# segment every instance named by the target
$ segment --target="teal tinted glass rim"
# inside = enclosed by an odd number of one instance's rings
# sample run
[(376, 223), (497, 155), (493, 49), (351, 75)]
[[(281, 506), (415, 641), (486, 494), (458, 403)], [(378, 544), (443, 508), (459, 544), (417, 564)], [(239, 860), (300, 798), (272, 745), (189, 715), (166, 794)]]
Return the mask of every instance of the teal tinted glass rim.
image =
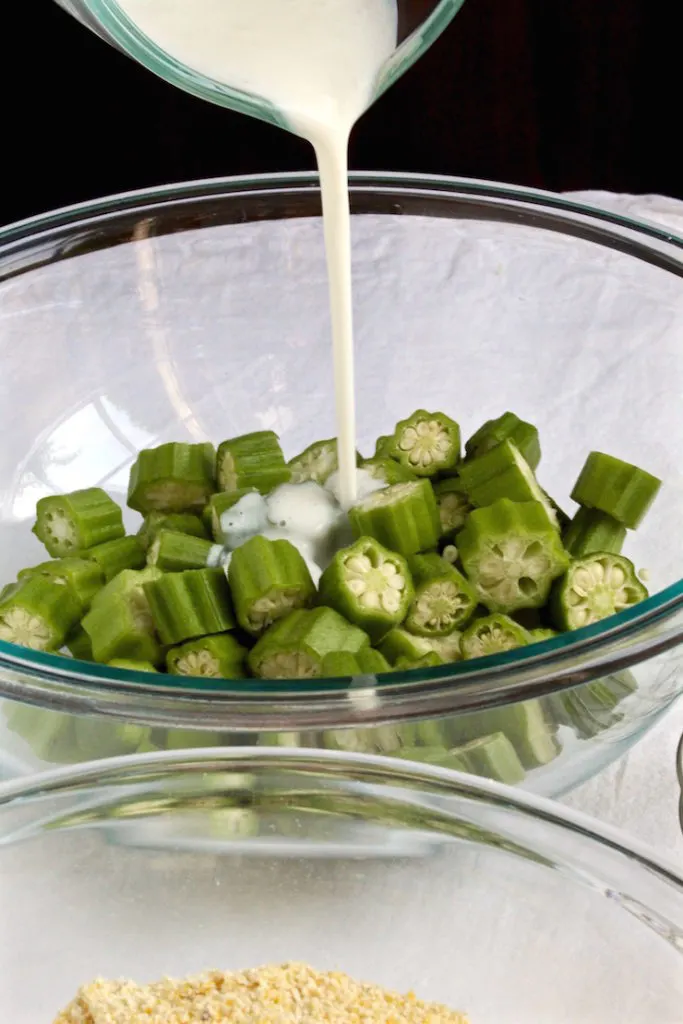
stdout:
[[(470, 709), (540, 695), (622, 669), (679, 644), (683, 638), (683, 620), (654, 635), (653, 628), (672, 619), (683, 606), (683, 583), (681, 579), (638, 605), (600, 623), (524, 648), (467, 662), (374, 677), (327, 679), (308, 684), (285, 681), (264, 682), (251, 679), (223, 681), (133, 673), (24, 649), (0, 640), (0, 695), (28, 697), (37, 704), (50, 695), (51, 705), (66, 707), (87, 706), (90, 698), (126, 697), (129, 711), (137, 697), (148, 700), (204, 696), (214, 707), (219, 704), (266, 705), (269, 711), (283, 703), (283, 714), (303, 705), (319, 705), (320, 715), (333, 714), (335, 722), (350, 714), (348, 695), (375, 686), (383, 707), (362, 711), (363, 720), (386, 721), (390, 704), (396, 705), (396, 714), (410, 715), (417, 704), (428, 703), (430, 710)], [(683, 278), (683, 239), (655, 226), (567, 199), (557, 194), (488, 182), (432, 176), (359, 172), (349, 176), (352, 194), (366, 189), (381, 193), (452, 197), (456, 194), (480, 198), (495, 210), (497, 201), (543, 208), (601, 224), (592, 228), (591, 239), (624, 249), (624, 238), (637, 237), (625, 247), (637, 258), (645, 258)], [(0, 281), (3, 277), (2, 264), (24, 246), (46, 242), (67, 228), (108, 227), (119, 218), (156, 209), (160, 216), (174, 204), (192, 200), (227, 198), (261, 192), (319, 192), (316, 174), (298, 173), (225, 178), (152, 188), (96, 200), (30, 218), (0, 230)], [(610, 223), (629, 232), (626, 237), (601, 225)], [(664, 250), (647, 244), (646, 237), (665, 244)], [(567, 228), (574, 222), (571, 216), (558, 224)], [(70, 252), (57, 253), (53, 259), (70, 258)], [(133, 238), (117, 238), (111, 244), (121, 244)], [(37, 257), (33, 266), (47, 262)], [(257, 720), (266, 727), (265, 717)]]

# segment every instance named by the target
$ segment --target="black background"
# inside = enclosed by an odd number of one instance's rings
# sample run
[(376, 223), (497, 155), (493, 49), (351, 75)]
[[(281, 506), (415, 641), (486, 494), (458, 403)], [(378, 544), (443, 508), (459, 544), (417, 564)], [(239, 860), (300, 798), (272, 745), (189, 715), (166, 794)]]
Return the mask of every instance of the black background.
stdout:
[[(485, 178), (557, 189), (594, 188), (633, 192), (657, 192), (683, 197), (681, 53), (683, 5), (662, 0), (469, 0), (434, 48), (364, 117), (354, 133), (351, 152), (352, 168), (408, 170)], [(226, 174), (312, 168), (312, 154), (305, 143), (265, 124), (213, 107), (173, 89), (99, 41), (48, 0), (14, 0), (3, 10), (3, 83), (2, 152), (4, 177), (0, 201), (1, 223), (91, 197), (147, 185)]]

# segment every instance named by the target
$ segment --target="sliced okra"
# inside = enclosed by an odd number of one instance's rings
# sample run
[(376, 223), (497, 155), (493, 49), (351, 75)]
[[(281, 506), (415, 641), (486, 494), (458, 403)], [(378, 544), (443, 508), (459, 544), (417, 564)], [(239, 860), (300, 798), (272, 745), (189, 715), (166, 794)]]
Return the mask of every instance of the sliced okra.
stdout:
[(231, 492), (250, 488), (254, 488), (264, 495), (290, 479), (291, 471), (285, 461), (277, 434), (270, 430), (254, 432), (225, 441), (219, 445), (216, 462), (219, 490)]
[(463, 526), (472, 507), (462, 482), (458, 477), (451, 477), (434, 483), (434, 490), (441, 526), (441, 542), (451, 541)]
[(322, 661), (321, 668), (321, 676), (327, 678), (350, 677), (356, 676), (362, 674), (357, 657), (352, 653), (348, 651), (335, 651), (326, 654)]
[(391, 458), (391, 452), (394, 440), (393, 435), (380, 435), (376, 441), (374, 453), (374, 458)]
[(358, 503), (349, 510), (349, 521), (356, 537), (373, 537), (388, 548), (405, 556), (432, 549), (437, 545), (441, 530), (439, 516), (433, 489), (430, 481), (423, 479), (397, 484), (378, 491)]
[(160, 578), (163, 574), (157, 567), (147, 567), (139, 570), (124, 570), (105, 585), (94, 597), (92, 605), (95, 609), (104, 604), (110, 597), (119, 597), (130, 602), (139, 614), (146, 614), (149, 618), (151, 614), (144, 590), (144, 584)]
[(149, 661), (145, 661), (121, 658), (111, 660), (108, 664), (110, 667), (137, 672), (143, 672), (158, 673), (159, 670)]
[(90, 638), (94, 661), (107, 664), (116, 659), (126, 659), (138, 661), (148, 661), (155, 665), (160, 663), (163, 659), (162, 651), (148, 610), (118, 594), (112, 594), (92, 607), (82, 621), (83, 628)]
[(417, 476), (424, 477), (433, 477), (440, 473), (454, 469), (460, 458), (460, 430), (457, 423), (441, 412), (432, 413), (419, 409), (408, 418), (397, 423), (388, 452), (390, 456)]
[(528, 770), (550, 763), (560, 754), (561, 747), (556, 737), (557, 728), (545, 710), (544, 702), (536, 699), (513, 703), (481, 713), (478, 724), (488, 732), (501, 733), (509, 740), (523, 767)]
[(147, 551), (161, 530), (170, 530), (196, 537), (208, 539), (209, 531), (200, 517), (190, 513), (168, 513), (156, 511), (147, 515), (137, 535), (138, 540), (143, 550)]
[(447, 560), (436, 554), (412, 555), (408, 561), (415, 588), (414, 597), (405, 620), (405, 628), (416, 635), (430, 637), (444, 636), (463, 626), (472, 617), (478, 602), (476, 592), (467, 579)]
[(125, 532), (123, 524), (121, 508), (100, 488), (90, 488), (63, 495), (40, 498), (37, 503), (37, 516), (33, 531), (53, 558), (72, 556), (97, 545), (123, 537)]
[(136, 536), (126, 536), (119, 539), (104, 543), (83, 552), (82, 556), (96, 564), (103, 574), (105, 581), (109, 582), (122, 571), (140, 569), (145, 565), (146, 556)]
[[(379, 650), (391, 665), (395, 665), (399, 658), (405, 658), (412, 662), (418, 661), (423, 657), (435, 650), (431, 639), (414, 635), (401, 626), (391, 630), (383, 639), (379, 646)], [(458, 660), (456, 659), (443, 659), (447, 660)]]
[(608, 514), (595, 509), (580, 507), (569, 525), (563, 533), (563, 544), (571, 557), (578, 558), (598, 552), (620, 553), (627, 533), (626, 527)]
[(63, 645), (65, 640), (80, 618), (81, 606), (68, 587), (47, 576), (39, 575), (26, 578), (6, 588), (0, 601), (0, 640), (40, 651), (58, 651)]
[(552, 639), (559, 635), (557, 631), (550, 628), (537, 627), (529, 630), (529, 632), (531, 639), (530, 643), (537, 643)]
[(466, 456), (468, 460), (485, 454), (504, 441), (512, 441), (532, 470), (536, 469), (540, 461), (541, 453), (538, 430), (535, 426), (522, 420), (511, 412), (506, 412), (496, 419), (492, 419), (483, 424), (465, 444)]
[(175, 572), (209, 566), (213, 555), (214, 545), (211, 541), (165, 529), (159, 532), (147, 552), (147, 565), (155, 567), (165, 572)]
[(259, 636), (275, 622), (294, 610), (309, 605), (315, 596), (315, 587), (304, 558), (293, 544), (286, 540), (271, 541), (261, 536), (252, 538), (233, 552), (228, 569), (228, 576), (238, 622), (251, 636)]
[(144, 591), (148, 601), (154, 623), (162, 642), (168, 645), (180, 644), (187, 640), (224, 632), (233, 628), (236, 624), (227, 580), (222, 570), (206, 568), (165, 574), (158, 579), (144, 585)]
[(253, 674), (261, 678), (284, 679), (311, 679), (321, 676), (324, 656), (334, 651), (348, 651), (355, 653), (369, 646), (369, 639), (366, 633), (350, 623), (331, 608), (322, 607), (311, 610), (298, 610), (279, 620), (260, 638), (248, 656), (248, 664)]
[(374, 643), (405, 618), (413, 597), (413, 585), (407, 562), (401, 555), (387, 549), (372, 537), (362, 537), (352, 545), (336, 553), (320, 579), (319, 588), (320, 601), (336, 610), (351, 622), (367, 632)]
[(333, 472), (337, 471), (339, 467), (337, 438), (316, 442), (305, 449), (299, 454), (290, 460), (288, 464), (291, 474), (291, 483), (296, 484), (312, 481), (324, 485)]
[(199, 677), (234, 679), (245, 676), (245, 663), (246, 649), (232, 635), (225, 634), (216, 636), (208, 636), (187, 642), (168, 651), (166, 662), (169, 674)]
[(656, 497), (661, 486), (661, 480), (636, 466), (600, 452), (594, 451), (589, 454), (572, 492), (571, 496), (579, 505), (600, 510), (618, 521), (628, 528), (633, 529), (639, 525)]
[(512, 745), (506, 736), (500, 732), (475, 739), (453, 750), (449, 753), (465, 762), (467, 772), (510, 785), (516, 785), (524, 780), (526, 773)]
[(439, 667), (445, 663), (443, 658), (435, 651), (431, 651), (416, 660), (412, 660), (406, 656), (402, 656), (397, 659), (394, 668), (399, 671), (406, 671), (424, 668)]
[(95, 661), (92, 649), (92, 644), (90, 638), (79, 622), (72, 630), (66, 638), (64, 646), (66, 647), (74, 659), (90, 662)]
[(631, 607), (648, 597), (648, 590), (638, 578), (633, 563), (622, 555), (607, 552), (593, 554), (572, 561), (565, 574), (554, 586), (550, 604), (552, 619), (557, 628), (564, 630), (573, 630), (593, 624)]
[(174, 513), (201, 511), (215, 489), (215, 451), (213, 445), (206, 443), (181, 443), (165, 443), (155, 448), (141, 450), (130, 472), (127, 504), (132, 508), (145, 514), (155, 511)]
[(537, 608), (546, 604), (553, 581), (565, 572), (569, 563), (569, 558), (562, 546), (558, 532), (550, 523), (543, 507), (536, 502), (514, 502), (504, 498), (487, 507), (473, 510), (458, 537), (458, 551), (464, 570), (483, 604), (492, 612), (508, 613), (525, 608)]
[[(204, 521), (209, 530), (210, 534), (216, 542), (223, 544), (226, 542), (223, 526), (223, 516), (230, 512), (245, 496), (252, 494), (258, 495), (259, 493), (255, 487), (249, 487), (230, 492), (222, 491), (211, 496), (204, 512)], [(258, 506), (263, 512), (260, 522), (265, 518), (265, 509), (261, 498), (259, 498)], [(228, 516), (226, 526), (232, 518)]]
[(459, 470), (459, 478), (465, 489), (471, 504), (477, 507), (485, 507), (503, 498), (516, 502), (538, 502), (543, 506), (549, 519), (555, 527), (559, 528), (558, 516), (550, 501), (535, 479), (533, 471), (512, 441), (505, 441), (489, 451), (463, 464)]
[(87, 611), (95, 595), (104, 585), (104, 575), (98, 566), (93, 562), (87, 559), (75, 557), (68, 557), (39, 564), (32, 568), (22, 570), (18, 575), (19, 580), (34, 576), (42, 576), (53, 579), (53, 581), (67, 587), (77, 602), (83, 614)]
[(530, 635), (525, 629), (509, 617), (503, 614), (495, 614), (475, 620), (462, 634), (460, 644), (463, 658), (468, 660), (500, 653), (528, 645), (530, 641)]
[(416, 474), (410, 469), (388, 456), (375, 456), (374, 458), (362, 460), (360, 466), (371, 478), (386, 487), (391, 485), (416, 479)]
[(80, 759), (94, 760), (103, 758), (128, 755), (137, 751), (144, 740), (150, 738), (151, 728), (133, 723), (119, 724), (112, 720), (81, 716), (76, 716), (75, 721), (74, 734), (76, 745)]

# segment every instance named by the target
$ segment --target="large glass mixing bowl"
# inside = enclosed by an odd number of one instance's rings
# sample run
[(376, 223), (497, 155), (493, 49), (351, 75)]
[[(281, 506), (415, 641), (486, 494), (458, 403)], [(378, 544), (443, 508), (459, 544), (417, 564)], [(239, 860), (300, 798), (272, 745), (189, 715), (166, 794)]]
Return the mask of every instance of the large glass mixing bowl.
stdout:
[(539, 798), (466, 776), (385, 759), (319, 752), (241, 750), (159, 755), (105, 762), (0, 786), (0, 1017), (9, 1024), (49, 1024), (81, 985), (99, 977), (147, 981), (211, 969), (233, 970), (273, 963), (303, 961), (468, 1011), (472, 1024), (674, 1024), (680, 1022), (683, 993), (683, 878), (623, 835)]
[[(467, 431), (509, 408), (538, 424), (544, 451), (539, 480), (560, 505), (570, 508), (568, 494), (589, 449), (598, 448), (643, 466), (663, 479), (664, 487), (643, 527), (629, 537), (627, 553), (650, 572), (653, 597), (626, 613), (584, 630), (501, 656), (387, 677), (301, 683), (222, 682), (136, 675), (0, 643), (0, 747), (5, 774), (141, 749), (238, 743), (294, 744), (429, 758), (478, 737), (503, 732), (515, 750), (514, 760), (477, 769), (555, 795), (599, 770), (634, 742), (683, 689), (680, 669), (683, 628), (682, 463), (683, 325), (682, 242), (656, 228), (583, 207), (557, 196), (482, 183), (406, 176), (354, 175), (352, 184), (360, 450), (417, 406), (445, 410)], [(45, 557), (30, 529), (38, 497), (100, 484), (121, 501), (137, 450), (167, 440), (214, 440), (261, 428), (274, 428), (290, 455), (334, 430), (327, 290), (317, 182), (311, 175), (202, 182), (115, 197), (10, 226), (0, 236), (0, 581)], [(140, 517), (128, 512), (128, 525), (135, 530)]]

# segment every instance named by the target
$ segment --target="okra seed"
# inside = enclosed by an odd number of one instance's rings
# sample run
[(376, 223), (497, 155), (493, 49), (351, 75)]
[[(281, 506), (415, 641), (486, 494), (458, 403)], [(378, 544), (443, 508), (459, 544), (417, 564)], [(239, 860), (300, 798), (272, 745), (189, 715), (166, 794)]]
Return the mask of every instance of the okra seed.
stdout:
[(0, 619), (0, 639), (37, 650), (44, 650), (48, 645), (51, 639), (51, 634), (43, 620), (20, 608), (10, 608)]

